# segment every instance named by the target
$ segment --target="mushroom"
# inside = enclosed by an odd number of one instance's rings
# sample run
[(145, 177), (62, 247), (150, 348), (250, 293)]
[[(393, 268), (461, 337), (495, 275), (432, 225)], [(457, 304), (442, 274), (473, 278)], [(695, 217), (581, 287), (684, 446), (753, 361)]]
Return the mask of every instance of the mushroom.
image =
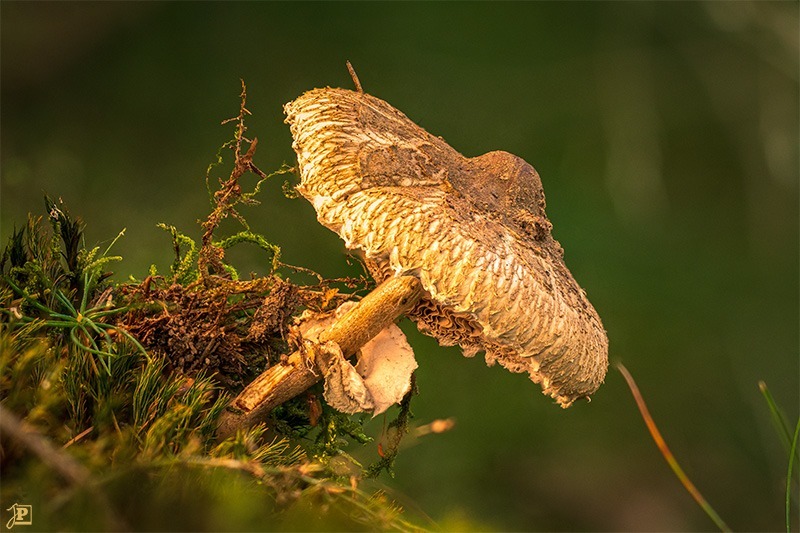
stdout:
[(460, 345), (467, 357), (484, 350), (487, 364), (498, 362), (512, 372), (525, 372), (564, 408), (596, 391), (604, 379), (607, 368), (608, 340), (598, 315), (564, 263), (562, 247), (551, 235), (552, 226), (545, 213), (545, 197), (539, 176), (532, 166), (508, 152), (496, 151), (466, 159), (443, 140), (428, 133), (388, 103), (362, 92), (329, 88), (311, 90), (284, 106), (298, 159), (301, 182), (297, 190), (314, 205), (319, 222), (340, 235), (348, 249), (362, 253), (370, 273), (378, 282), (404, 275), (418, 278), (425, 293), (407, 314), (423, 333), (433, 336), (443, 345)]
[[(348, 358), (405, 312), (420, 329), (446, 346), (459, 345), (467, 357), (484, 350), (487, 364), (499, 363), (512, 372), (525, 372), (564, 408), (594, 393), (603, 381), (607, 368), (608, 340), (600, 318), (565, 265), (561, 245), (551, 237), (552, 226), (545, 213), (545, 196), (537, 171), (521, 158), (500, 150), (467, 159), (440, 138), (431, 135), (386, 102), (359, 91), (328, 88), (311, 90), (285, 106), (302, 179), (297, 190), (314, 205), (319, 222), (339, 234), (349, 249), (360, 253), (379, 286), (318, 336), (305, 353), (295, 352), (283, 363), (268, 369), (235, 398), (221, 420), (218, 435), (224, 437), (240, 427), (260, 421), (271, 409), (319, 381), (341, 357)], [(354, 373), (346, 368), (337, 374), (349, 390)]]

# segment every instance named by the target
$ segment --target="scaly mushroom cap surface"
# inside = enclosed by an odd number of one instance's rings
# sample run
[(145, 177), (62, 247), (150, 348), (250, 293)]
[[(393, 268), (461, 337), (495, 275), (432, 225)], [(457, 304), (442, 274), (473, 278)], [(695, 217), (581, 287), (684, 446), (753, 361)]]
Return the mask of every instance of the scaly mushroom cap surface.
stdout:
[(284, 107), (294, 140), (301, 180), (297, 190), (315, 206), (319, 222), (339, 234), (349, 249), (362, 251), (372, 276), (379, 282), (391, 276), (409, 274), (417, 276), (428, 293), (409, 314), (421, 330), (445, 345), (460, 345), (468, 357), (485, 350), (487, 364), (499, 363), (512, 372), (525, 372), (564, 407), (596, 391), (607, 371), (608, 342), (600, 318), (564, 264), (561, 246), (552, 238), (541, 181), (533, 167), (511, 153), (496, 151), (472, 158), (463, 157), (440, 138), (432, 136), (386, 102), (364, 93), (328, 88), (309, 91)]

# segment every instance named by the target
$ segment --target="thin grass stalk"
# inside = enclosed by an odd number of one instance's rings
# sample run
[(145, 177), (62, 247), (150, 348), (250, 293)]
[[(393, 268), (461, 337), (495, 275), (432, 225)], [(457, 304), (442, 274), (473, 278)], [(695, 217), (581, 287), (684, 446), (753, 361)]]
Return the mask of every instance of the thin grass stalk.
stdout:
[[(777, 405), (769, 389), (764, 381), (759, 381), (758, 386), (768, 406), (774, 424), (786, 449), (790, 448), (792, 440), (792, 433), (789, 425), (784, 415)], [(797, 450), (795, 450), (795, 460), (800, 461), (800, 457), (797, 456)]]
[(88, 303), (88, 298), (90, 290), (89, 286), (89, 282), (93, 279), (93, 276), (90, 277), (88, 272), (84, 272), (84, 278), (83, 293), (80, 306), (80, 312), (81, 314), (85, 313), (86, 307)]
[(622, 363), (617, 363), (616, 366), (628, 384), (643, 419), (651, 435), (659, 450), (676, 476), (687, 491), (721, 531), (730, 532), (730, 528), (702, 495), (683, 470), (670, 450), (655, 423), (633, 377)]
[(800, 418), (795, 428), (795, 429), (790, 450), (786, 481), (785, 507), (786, 529), (787, 533), (791, 533), (791, 497), (792, 477), (794, 465), (794, 460), (798, 445), (798, 437), (800, 434)]

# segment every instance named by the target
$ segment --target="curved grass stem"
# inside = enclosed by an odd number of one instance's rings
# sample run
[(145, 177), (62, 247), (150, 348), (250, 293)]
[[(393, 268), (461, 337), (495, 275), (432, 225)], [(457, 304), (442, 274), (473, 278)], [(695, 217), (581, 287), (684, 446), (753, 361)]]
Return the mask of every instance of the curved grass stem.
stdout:
[(795, 428), (790, 451), (787, 471), (786, 484), (785, 509), (786, 529), (787, 533), (791, 533), (791, 499), (792, 477), (794, 466), (795, 453), (798, 447), (798, 437), (800, 434), (800, 419), (799, 419)]
[(623, 376), (632, 394), (643, 419), (651, 435), (659, 450), (676, 476), (687, 491), (720, 530), (724, 532), (730, 532), (730, 528), (702, 495), (683, 470), (670, 450), (655, 423), (633, 377), (623, 364), (617, 362), (616, 367)]
[(86, 312), (86, 307), (88, 304), (88, 298), (90, 290), (89, 283), (93, 280), (93, 276), (90, 277), (89, 272), (85, 272), (84, 275), (83, 295), (82, 295), (80, 307), (80, 311), (82, 314)]
[[(764, 381), (759, 381), (758, 386), (761, 393), (767, 403), (772, 419), (783, 445), (787, 451), (790, 449), (792, 441), (792, 432), (784, 414), (778, 406), (774, 399), (770, 390)], [(797, 453), (797, 448), (794, 451), (794, 460), (800, 462), (800, 457)]]
[[(81, 349), (97, 356), (107, 373), (111, 376), (110, 360), (114, 355), (109, 352), (105, 352), (99, 349), (86, 328), (79, 324), (70, 330), (70, 337), (73, 343)], [(75, 333), (75, 329), (80, 329), (89, 340), (92, 346), (82, 343)], [(105, 361), (107, 357), (110, 361)]]

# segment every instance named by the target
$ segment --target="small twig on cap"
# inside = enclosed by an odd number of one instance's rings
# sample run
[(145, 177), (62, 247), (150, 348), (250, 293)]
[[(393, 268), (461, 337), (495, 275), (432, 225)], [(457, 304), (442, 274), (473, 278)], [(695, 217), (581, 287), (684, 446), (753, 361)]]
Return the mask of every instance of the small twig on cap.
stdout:
[(359, 94), (364, 92), (358, 77), (353, 66), (348, 59), (346, 63), (347, 68), (355, 85), (356, 89)]

